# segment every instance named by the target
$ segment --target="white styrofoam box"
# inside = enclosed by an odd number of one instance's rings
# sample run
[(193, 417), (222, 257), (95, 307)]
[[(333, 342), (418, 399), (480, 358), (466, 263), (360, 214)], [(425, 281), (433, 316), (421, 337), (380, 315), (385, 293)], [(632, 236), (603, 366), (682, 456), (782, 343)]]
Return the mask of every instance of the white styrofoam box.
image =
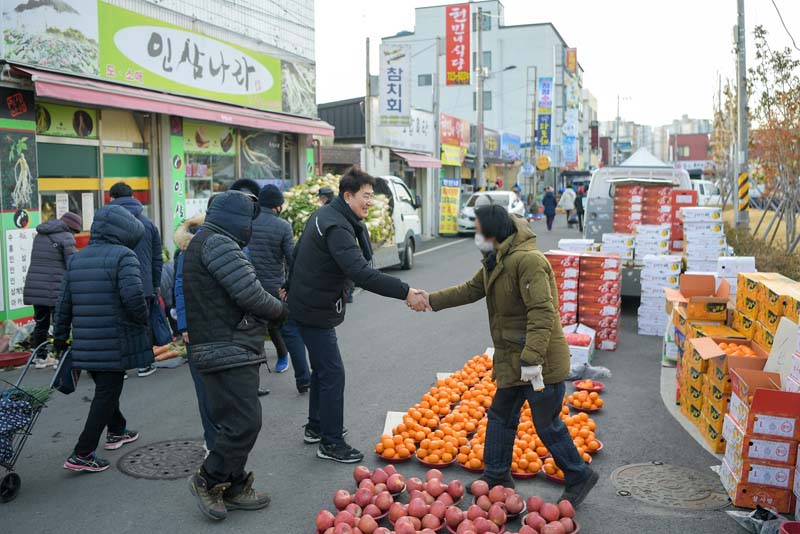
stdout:
[(677, 266), (677, 269), (672, 270), (680, 270), (682, 260), (681, 256), (673, 255), (654, 255), (651, 257), (645, 257), (644, 262), (645, 266), (652, 266), (654, 267), (659, 266), (663, 266), (672, 268), (672, 266)]
[(720, 258), (717, 263), (717, 270), (719, 275), (728, 278), (737, 278), (739, 273), (743, 273), (756, 272), (755, 259), (754, 257), (741, 257), (731, 256), (729, 257)]
[(684, 207), (680, 209), (680, 218), (685, 222), (714, 222), (722, 220), (722, 208), (718, 207)]
[(684, 225), (684, 235), (696, 235), (701, 233), (711, 235), (724, 235), (724, 227), (722, 222), (715, 222), (711, 223), (707, 222), (686, 222)]
[(655, 236), (668, 237), (671, 229), (671, 225), (667, 224), (656, 224), (652, 225), (642, 224), (644, 225), (637, 225), (635, 234), (637, 238), (644, 236), (651, 235)]
[(575, 252), (585, 252), (591, 250), (594, 240), (590, 239), (560, 239), (558, 243), (558, 248), (561, 250)]
[(596, 331), (588, 326), (581, 324), (572, 324), (574, 325), (563, 326), (563, 333), (581, 333), (589, 335), (591, 337), (591, 341), (587, 347), (575, 346), (569, 345), (571, 364), (590, 364), (595, 351), (596, 341)]
[(602, 235), (602, 239), (601, 240), (602, 244), (615, 245), (620, 245), (627, 248), (632, 248), (634, 243), (634, 234), (620, 233), (607, 233)]
[(634, 248), (622, 248), (615, 245), (610, 245), (602, 244), (600, 247), (600, 252), (608, 254), (615, 254), (619, 256), (623, 260), (629, 260), (633, 259), (634, 255)]
[(706, 246), (728, 247), (725, 235), (720, 235), (699, 233), (694, 235), (685, 232), (684, 237), (684, 246), (695, 246), (699, 245)]
[(685, 251), (686, 257), (690, 259), (700, 259), (710, 261), (713, 265), (711, 270), (716, 273), (716, 268), (718, 257), (724, 257), (727, 251), (725, 247), (701, 246), (696, 246), (687, 244)]

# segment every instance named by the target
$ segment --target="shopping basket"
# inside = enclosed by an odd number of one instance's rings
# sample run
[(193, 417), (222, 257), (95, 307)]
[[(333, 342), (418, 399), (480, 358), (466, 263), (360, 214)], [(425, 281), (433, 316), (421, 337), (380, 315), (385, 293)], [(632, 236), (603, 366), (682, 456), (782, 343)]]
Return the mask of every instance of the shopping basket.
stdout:
[[(21, 477), (14, 471), (14, 467), (29, 436), (53, 388), (53, 382), (66, 358), (61, 356), (56, 372), (48, 387), (37, 390), (24, 389), (22, 385), (25, 377), (39, 351), (43, 349), (50, 342), (45, 342), (34, 349), (28, 357), (15, 384), (0, 379), (0, 466), (5, 472), (0, 481), (0, 502), (9, 502), (18, 495), (21, 485)], [(0, 361), (0, 367), (9, 367), (12, 365), (5, 365)]]

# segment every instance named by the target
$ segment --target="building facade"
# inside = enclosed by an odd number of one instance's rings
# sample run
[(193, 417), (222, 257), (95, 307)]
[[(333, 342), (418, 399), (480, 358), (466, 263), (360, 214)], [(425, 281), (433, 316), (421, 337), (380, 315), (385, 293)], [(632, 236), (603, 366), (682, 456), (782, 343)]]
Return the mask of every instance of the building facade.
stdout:
[(312, 135), (331, 135), (334, 128), (316, 118), (313, 12), (313, 1), (286, 1), (272, 5), (250, 2), (218, 2), (210, 0), (68, 0), (53, 7), (50, 2), (28, 3), (24, 9), (3, 12), (4, 45), (1, 56), (5, 63), (0, 81), (3, 99), (0, 150), (0, 195), (4, 277), (0, 316), (19, 321), (31, 315), (21, 298), (35, 225), (69, 211), (82, 215), (85, 231), (78, 236), (79, 245), (86, 243), (95, 210), (109, 202), (108, 190), (121, 180), (129, 184), (161, 231), (165, 246), (171, 253), (173, 229), (187, 217), (203, 212), (211, 194), (226, 190), (238, 178), (255, 178), (262, 186), (270, 182), (285, 189), (305, 178), (314, 155), (311, 145)]
[(688, 115), (683, 115), (680, 119), (676, 119), (670, 124), (654, 128), (652, 152), (663, 161), (675, 161), (674, 146), (670, 142), (671, 136), (678, 134), (690, 135), (693, 134), (710, 134), (712, 129), (712, 122), (706, 119), (693, 119), (688, 117)]

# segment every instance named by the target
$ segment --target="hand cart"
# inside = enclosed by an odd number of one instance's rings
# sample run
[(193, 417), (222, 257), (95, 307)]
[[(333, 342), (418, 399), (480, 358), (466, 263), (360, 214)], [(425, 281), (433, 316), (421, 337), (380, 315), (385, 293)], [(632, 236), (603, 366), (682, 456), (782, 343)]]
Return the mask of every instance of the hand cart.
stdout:
[(0, 466), (6, 473), (0, 479), (0, 502), (9, 502), (17, 496), (21, 486), (21, 478), (14, 470), (15, 464), (49, 396), (49, 392), (53, 390), (54, 381), (61, 366), (66, 359), (62, 356), (48, 387), (40, 393), (31, 393), (22, 388), (22, 383), (36, 356), (50, 341), (38, 345), (25, 359), (25, 353), (16, 353), (0, 360), (0, 368), (10, 367), (25, 364), (15, 384), (2, 380), (8, 387), (0, 390)]

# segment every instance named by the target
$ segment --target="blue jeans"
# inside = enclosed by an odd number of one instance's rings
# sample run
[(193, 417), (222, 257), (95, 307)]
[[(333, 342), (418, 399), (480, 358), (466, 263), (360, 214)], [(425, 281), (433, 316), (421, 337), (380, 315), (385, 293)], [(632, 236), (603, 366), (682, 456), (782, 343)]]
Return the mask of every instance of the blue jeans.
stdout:
[(212, 417), (205, 385), (199, 372), (196, 367), (192, 357), (190, 345), (186, 344), (188, 362), (192, 379), (194, 384), (201, 420), (203, 428), (206, 447), (210, 450), (214, 449), (219, 431), (217, 426), (213, 421)]
[(308, 385), (311, 379), (308, 362), (306, 356), (306, 348), (301, 334), (299, 325), (294, 321), (290, 319), (279, 329), (290, 356), (297, 386)]
[(570, 434), (560, 415), (566, 387), (564, 381), (556, 384), (548, 384), (543, 391), (537, 392), (529, 385), (497, 389), (489, 411), (484, 456), (486, 467), (485, 474), (488, 478), (501, 480), (509, 478), (515, 440), (521, 409), (526, 399), (531, 407), (533, 421), (538, 435), (551, 454), (557, 466), (564, 472), (567, 485), (582, 483), (589, 475), (586, 464), (576, 449)]
[(308, 350), (311, 367), (308, 428), (320, 434), (323, 445), (341, 445), (345, 443), (342, 435), (345, 380), (345, 371), (338, 345), (335, 328), (323, 329), (300, 325), (302, 338)]

